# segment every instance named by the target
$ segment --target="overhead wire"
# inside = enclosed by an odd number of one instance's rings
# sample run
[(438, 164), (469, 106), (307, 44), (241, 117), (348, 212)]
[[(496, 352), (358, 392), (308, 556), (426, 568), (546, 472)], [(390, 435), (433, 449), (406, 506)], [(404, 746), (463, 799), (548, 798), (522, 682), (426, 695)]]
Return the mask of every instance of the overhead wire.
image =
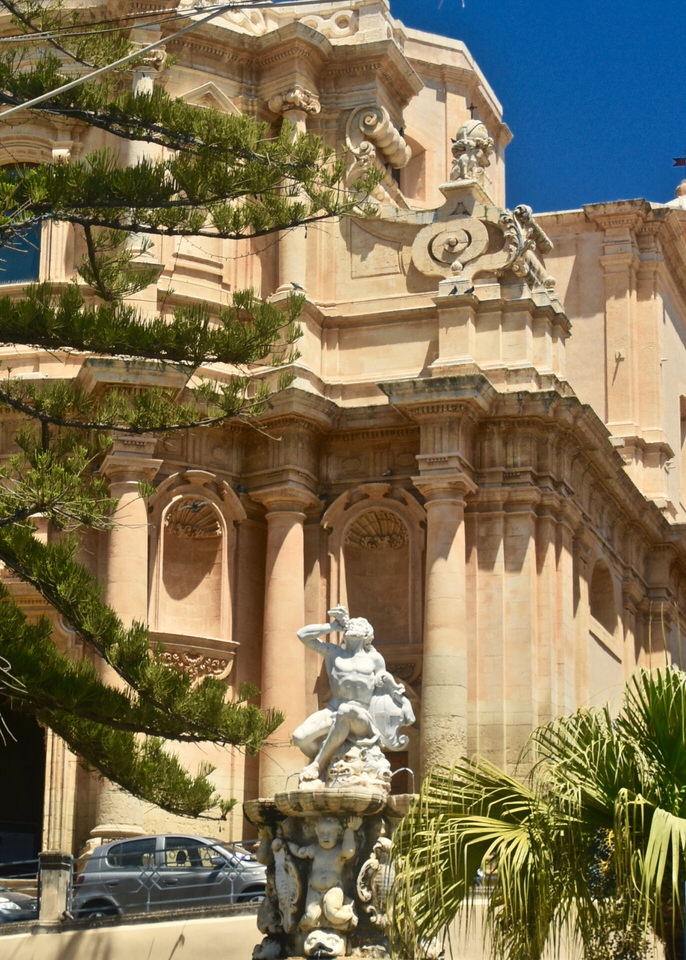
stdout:
[[(224, 12), (239, 12), (245, 9), (272, 9), (280, 7), (298, 7), (322, 4), (322, 0), (236, 0), (231, 4), (198, 4), (180, 9), (177, 7), (151, 11), (143, 11), (93, 22), (86, 27), (82, 24), (65, 25), (57, 29), (0, 37), (0, 45), (58, 40), (101, 35), (106, 32), (115, 32), (124, 28), (129, 20), (135, 24), (145, 17), (157, 17), (144, 24), (146, 27), (162, 25), (177, 20), (210, 12), (214, 9)], [(328, 0), (329, 3), (349, 3), (351, 0)], [(106, 30), (98, 29), (105, 26)]]
[(22, 110), (30, 109), (56, 96), (69, 91), (82, 84), (93, 80), (115, 69), (156, 49), (217, 17), (223, 12), (230, 10), (236, 4), (230, 3), (218, 7), (205, 16), (188, 24), (168, 37), (159, 39), (113, 62), (81, 76), (59, 87), (32, 99), (12, 107), (0, 114), (0, 120), (4, 120)]
[[(99, 36), (106, 32), (116, 32), (126, 28), (128, 20), (138, 23), (146, 17), (157, 17), (145, 26), (158, 26), (173, 20), (186, 18), (226, 4), (215, 4), (204, 6), (199, 4), (185, 9), (180, 13), (178, 7), (163, 10), (147, 11), (92, 22), (86, 26), (82, 23), (65, 24), (51, 30), (36, 30), (29, 33), (12, 35), (0, 38), (0, 44), (26, 43), (32, 41), (44, 42), (59, 39), (78, 37)], [(163, 14), (170, 14), (170, 16), (160, 16)], [(107, 29), (98, 29), (103, 27)]]
[[(93, 79), (178, 37), (226, 12), (239, 12), (244, 9), (284, 7), (299, 7), (314, 4), (321, 5), (321, 0), (257, 0), (253, 2), (246, 0), (235, 0), (231, 3), (201, 4), (185, 8), (180, 13), (178, 6), (160, 11), (142, 11), (120, 17), (98, 21), (90, 25), (89, 31), (67, 33), (66, 39), (77, 36), (99, 35), (102, 31), (91, 28), (112, 23), (120, 24), (129, 20), (139, 22), (142, 17), (155, 16), (159, 19), (145, 25), (157, 25), (178, 19), (185, 19), (196, 14), (204, 13), (200, 20), (187, 25), (179, 31), (143, 47), (113, 63), (105, 66), (32, 100), (14, 106), (0, 114), (0, 120), (23, 109), (28, 109), (76, 86)], [(29, 34), (0, 38), (0, 43), (11, 43), (16, 44), (30, 39), (48, 43), (53, 39), (65, 38), (65, 31), (39, 31)], [(5, 142), (1, 146), (14, 162), (19, 163)], [(165, 294), (165, 300), (171, 292), (171, 277)], [(236, 258), (219, 256), (222, 261)], [(159, 17), (167, 12), (174, 15), (167, 17)], [(272, 243), (279, 242), (278, 234)], [(112, 27), (113, 31), (122, 27)], [(180, 237), (182, 243), (187, 238)], [(74, 28), (82, 25), (75, 23)], [(286, 232), (293, 228), (286, 228)]]

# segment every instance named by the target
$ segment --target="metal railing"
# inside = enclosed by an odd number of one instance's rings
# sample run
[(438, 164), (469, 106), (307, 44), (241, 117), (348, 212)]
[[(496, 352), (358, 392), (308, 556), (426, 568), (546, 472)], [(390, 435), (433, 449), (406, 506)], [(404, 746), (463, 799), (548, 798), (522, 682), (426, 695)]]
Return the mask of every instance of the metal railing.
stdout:
[[(142, 854), (137, 859), (112, 858), (106, 854), (93, 854), (87, 858), (75, 861), (71, 900), (68, 909), (75, 918), (112, 916), (229, 905), (261, 901), (264, 896), (265, 878), (242, 871), (240, 864), (194, 863), (187, 860), (166, 862), (159, 852), (152, 854)], [(254, 858), (247, 861), (255, 865)]]

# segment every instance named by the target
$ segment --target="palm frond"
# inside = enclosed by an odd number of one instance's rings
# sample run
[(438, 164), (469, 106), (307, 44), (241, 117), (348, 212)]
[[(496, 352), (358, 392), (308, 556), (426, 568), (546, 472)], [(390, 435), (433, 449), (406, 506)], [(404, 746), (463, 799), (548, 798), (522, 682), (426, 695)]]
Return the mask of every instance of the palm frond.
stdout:
[(582, 709), (535, 730), (528, 746), (529, 776), (520, 780), (485, 759), (460, 759), (454, 767), (433, 769), (395, 837), (393, 853), (397, 879), (392, 897), (392, 947), (396, 955), (421, 955), (424, 943), (441, 934), (456, 917), (468, 920), (474, 913), (473, 883), (477, 869), (487, 859), (497, 864), (497, 874), (486, 912), (486, 933), (491, 955), (510, 960), (539, 960), (544, 949), (558, 950), (563, 937), (578, 940), (588, 957), (639, 958), (645, 951), (651, 930), (661, 936), (670, 959), (683, 933), (683, 886), (686, 879), (686, 674), (671, 666), (655, 671), (640, 670), (627, 684), (622, 709), (616, 717), (608, 707), (597, 710)]

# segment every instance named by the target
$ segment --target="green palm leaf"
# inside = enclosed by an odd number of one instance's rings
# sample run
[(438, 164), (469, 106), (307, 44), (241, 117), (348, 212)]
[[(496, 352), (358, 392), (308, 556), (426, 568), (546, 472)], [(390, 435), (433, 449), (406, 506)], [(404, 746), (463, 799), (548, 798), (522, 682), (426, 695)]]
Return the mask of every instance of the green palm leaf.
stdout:
[(587, 956), (616, 959), (642, 956), (651, 930), (663, 939), (667, 958), (675, 958), (683, 933), (683, 886), (686, 875), (686, 674), (670, 666), (657, 671), (640, 670), (627, 684), (622, 708), (616, 717), (609, 709), (581, 710), (540, 727), (532, 735), (525, 754), (528, 776), (518, 779), (485, 759), (460, 759), (453, 768), (437, 768), (430, 773), (394, 840), (396, 882), (392, 897), (392, 945), (396, 954), (421, 956), (429, 939), (441, 935), (456, 917), (469, 921), (474, 914), (473, 880), (480, 864), (489, 859), (497, 863), (497, 878), (486, 909), (486, 933), (492, 955), (517, 960), (538, 960), (545, 948), (558, 949), (564, 936), (579, 940)]

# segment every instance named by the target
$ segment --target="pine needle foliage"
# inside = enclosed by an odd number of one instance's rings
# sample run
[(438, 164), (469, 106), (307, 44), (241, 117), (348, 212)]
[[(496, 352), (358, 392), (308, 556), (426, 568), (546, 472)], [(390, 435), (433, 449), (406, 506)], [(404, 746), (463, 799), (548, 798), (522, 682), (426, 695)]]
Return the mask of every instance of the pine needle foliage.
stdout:
[(397, 875), (393, 899), (393, 943), (396, 956), (419, 955), (430, 938), (440, 937), (455, 917), (472, 918), (476, 901), (474, 884), (478, 869), (485, 861), (496, 865), (495, 882), (486, 907), (486, 934), (492, 957), (516, 960), (539, 960), (545, 950), (556, 954), (565, 938), (581, 944), (586, 956), (632, 960), (646, 955), (651, 935), (661, 938), (669, 960), (683, 956), (684, 890), (686, 871), (686, 674), (674, 666), (655, 671), (641, 670), (626, 683), (622, 708), (616, 716), (608, 709), (581, 710), (543, 726), (533, 733), (526, 756), (530, 773), (521, 780), (483, 759), (463, 759), (451, 768), (435, 768), (427, 778), (416, 802), (397, 832), (393, 848)]
[[(0, 587), (0, 702), (27, 712), (60, 735), (87, 765), (136, 795), (177, 814), (199, 815), (210, 808), (224, 816), (232, 802), (215, 794), (208, 765), (190, 774), (166, 748), (167, 740), (236, 745), (254, 754), (283, 718), (251, 704), (258, 691), (245, 687), (234, 701), (227, 701), (225, 683), (210, 677), (198, 684), (167, 660), (141, 623), (125, 626), (103, 600), (99, 583), (75, 560), (82, 528), (111, 529), (115, 505), (98, 468), (112, 441), (127, 434), (162, 435), (177, 430), (220, 424), (231, 417), (250, 418), (263, 411), (272, 393), (290, 383), (288, 367), (297, 356), (298, 320), (304, 300), (294, 294), (276, 304), (263, 301), (254, 291), (235, 291), (227, 306), (185, 303), (149, 318), (135, 307), (135, 295), (157, 281), (158, 269), (147, 255), (155, 236), (196, 236), (240, 240), (364, 209), (365, 198), (378, 180), (376, 172), (348, 188), (343, 185), (345, 162), (313, 135), (296, 135), (286, 122), (278, 130), (245, 116), (230, 116), (171, 98), (160, 85), (144, 95), (132, 93), (133, 71), (142, 65), (137, 59), (60, 94), (57, 88), (135, 50), (124, 8), (118, 24), (93, 22), (72, 4), (39, 0), (0, 0), (21, 39), (0, 53), (0, 107), (19, 105), (48, 92), (52, 94), (32, 115), (106, 131), (108, 146), (63, 163), (0, 166), (0, 249), (16, 249), (31, 228), (50, 221), (72, 224), (80, 233), (85, 254), (69, 283), (33, 283), (14, 295), (0, 297), (0, 344), (28, 346), (74, 360), (146, 364), (155, 372), (173, 372), (177, 387), (128, 391), (112, 387), (93, 393), (73, 379), (26, 380), (8, 373), (0, 382), (0, 401), (6, 418), (17, 423), (14, 452), (0, 465), (0, 559), (8, 571), (34, 587), (82, 640), (85, 657), (77, 661), (58, 652), (51, 636), (51, 617), (29, 624), (9, 590)], [(152, 154), (130, 164), (127, 141), (153, 144)], [(48, 543), (37, 541), (31, 518), (40, 516), (49, 523)], [(97, 662), (106, 662), (122, 683), (118, 686), (103, 682)]]

